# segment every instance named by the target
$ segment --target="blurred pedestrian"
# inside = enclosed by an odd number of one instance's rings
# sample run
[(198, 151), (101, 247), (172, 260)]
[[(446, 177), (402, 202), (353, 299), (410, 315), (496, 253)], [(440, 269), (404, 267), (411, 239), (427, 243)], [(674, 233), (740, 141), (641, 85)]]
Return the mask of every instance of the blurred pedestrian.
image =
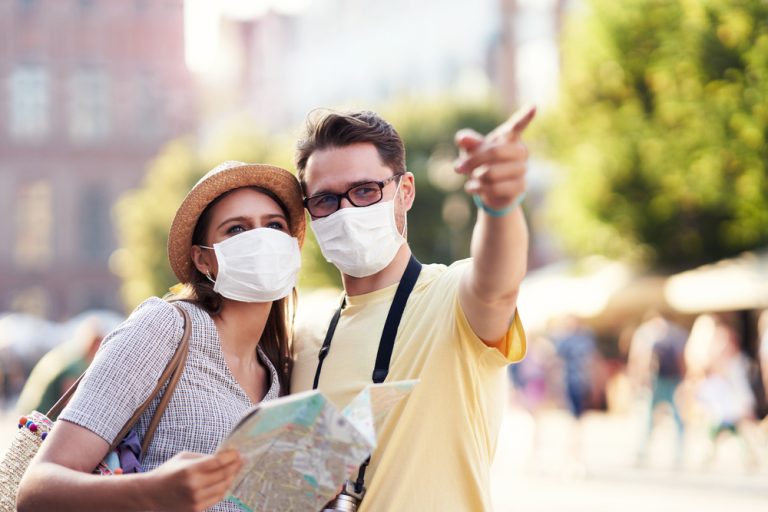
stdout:
[(678, 389), (685, 376), (685, 348), (688, 332), (660, 312), (652, 311), (647, 315), (645, 320), (637, 329), (632, 339), (628, 359), (628, 374), (637, 388), (648, 393), (643, 393), (647, 398), (646, 418), (644, 422), (643, 434), (638, 451), (638, 462), (645, 460), (655, 423), (655, 412), (660, 405), (665, 404), (670, 408), (676, 427), (676, 442), (675, 461), (677, 465), (682, 462), (684, 443), (684, 427), (677, 396)]
[(755, 398), (749, 380), (749, 362), (746, 355), (741, 350), (736, 330), (722, 318), (716, 318), (714, 336), (710, 353), (711, 357), (706, 370), (706, 375), (699, 385), (697, 396), (703, 407), (710, 423), (710, 453), (707, 461), (714, 461), (717, 457), (717, 451), (721, 437), (726, 434), (738, 436), (744, 447), (744, 459), (750, 467), (756, 463), (755, 455), (757, 447), (754, 441), (754, 416)]
[(528, 464), (533, 466), (538, 460), (539, 449), (546, 446), (548, 439), (541, 435), (541, 415), (547, 408), (552, 406), (554, 390), (556, 387), (552, 381), (558, 366), (557, 355), (551, 340), (542, 334), (537, 334), (529, 337), (528, 346), (526, 356), (520, 363), (508, 366), (508, 371), (512, 387), (511, 400), (513, 404), (519, 408), (521, 414), (526, 414), (530, 417), (531, 437)]
[[(283, 169), (265, 165), (226, 162), (209, 172), (192, 189), (179, 207), (169, 233), (168, 254), (172, 269), (184, 287), (166, 300), (154, 297), (141, 304), (123, 324), (105, 338), (89, 370), (25, 474), (18, 491), (18, 511), (37, 510), (184, 510), (239, 511), (237, 504), (222, 500), (242, 465), (236, 451), (213, 452), (246, 411), (262, 401), (287, 393), (290, 376), (290, 333), (289, 298), (293, 296), (305, 226), (300, 187), (294, 175)], [(174, 302), (191, 318), (188, 354), (181, 376), (145, 454), (138, 454), (145, 473), (106, 478), (89, 474), (105, 456), (118, 433), (153, 390), (183, 338), (186, 317), (169, 302)], [(159, 395), (138, 421), (135, 434), (142, 440), (161, 398)]]
[[(768, 309), (766, 309), (760, 315), (758, 323), (758, 333), (759, 337), (757, 354), (765, 400), (768, 401)], [(768, 428), (768, 416), (766, 416), (765, 423)]]
[(564, 397), (570, 412), (575, 421), (570, 429), (569, 452), (570, 459), (568, 472), (582, 476), (585, 472), (582, 444), (581, 419), (584, 413), (595, 404), (596, 391), (594, 378), (597, 373), (599, 357), (595, 335), (577, 316), (569, 315), (556, 322), (555, 327), (550, 333), (558, 356), (562, 364), (562, 380)]
[(555, 331), (551, 332), (556, 351), (563, 364), (563, 378), (565, 397), (569, 410), (576, 419), (580, 418), (593, 403), (594, 390), (593, 371), (596, 365), (597, 355), (597, 346), (594, 334), (581, 320), (574, 316), (568, 316), (561, 320)]
[(519, 363), (508, 367), (509, 374), (514, 390), (514, 401), (534, 416), (550, 399), (552, 394), (550, 379), (555, 365), (553, 359), (557, 356), (553, 344), (546, 336), (538, 335), (530, 339), (525, 359)]
[(72, 338), (64, 342), (47, 353), (33, 369), (23, 388), (16, 405), (17, 414), (24, 414), (34, 410), (46, 413), (86, 369), (93, 359), (104, 337), (115, 328), (117, 324), (104, 318), (91, 316), (84, 319), (77, 328)]
[(58, 325), (36, 316), (22, 313), (8, 313), (0, 316), (0, 366), (3, 376), (3, 401), (12, 406), (16, 401), (36, 363), (50, 350), (60, 344)]
[(686, 379), (695, 382), (706, 377), (707, 373), (712, 361), (714, 348), (718, 334), (718, 321), (715, 315), (711, 314), (702, 314), (697, 317), (692, 325), (689, 337), (684, 352), (684, 358), (686, 369)]

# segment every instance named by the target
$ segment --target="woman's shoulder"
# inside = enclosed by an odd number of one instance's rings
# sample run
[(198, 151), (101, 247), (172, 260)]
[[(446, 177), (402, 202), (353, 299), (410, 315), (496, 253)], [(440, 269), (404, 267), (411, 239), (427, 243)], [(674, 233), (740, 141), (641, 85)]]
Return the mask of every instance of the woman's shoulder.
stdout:
[(174, 305), (158, 297), (150, 297), (136, 307), (126, 320), (104, 339), (103, 345), (108, 345), (115, 342), (142, 345), (148, 342), (157, 343), (173, 343), (183, 333), (183, 317)]
[(161, 298), (153, 296), (147, 299), (137, 306), (131, 314), (128, 319), (143, 323), (149, 322), (153, 323), (160, 322), (162, 323), (171, 322), (176, 318), (180, 318), (180, 313), (173, 304)]

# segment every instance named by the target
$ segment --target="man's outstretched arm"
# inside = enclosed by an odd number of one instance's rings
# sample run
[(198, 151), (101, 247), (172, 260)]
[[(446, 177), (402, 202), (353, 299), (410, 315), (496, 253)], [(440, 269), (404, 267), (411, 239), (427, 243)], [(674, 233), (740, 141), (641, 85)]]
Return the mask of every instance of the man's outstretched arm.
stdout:
[(496, 346), (505, 336), (515, 312), (519, 287), (527, 269), (528, 232), (520, 203), (526, 190), (525, 175), (527, 170), (528, 150), (521, 140), (521, 135), (535, 115), (535, 108), (529, 107), (518, 111), (506, 122), (484, 137), (470, 130), (463, 130), (457, 133), (456, 142), (463, 154), (456, 163), (456, 171), (469, 176), (464, 189), (481, 201), (471, 243), (472, 265), (462, 279), (460, 291), (460, 303), (474, 332), (489, 346)]

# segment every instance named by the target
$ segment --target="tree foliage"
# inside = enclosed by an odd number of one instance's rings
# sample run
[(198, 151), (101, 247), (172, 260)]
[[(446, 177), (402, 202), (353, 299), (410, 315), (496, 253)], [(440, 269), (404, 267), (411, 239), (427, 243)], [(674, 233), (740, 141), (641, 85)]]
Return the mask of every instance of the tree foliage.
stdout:
[(554, 222), (571, 248), (578, 252), (599, 252), (617, 256), (640, 258), (665, 268), (681, 268), (722, 258), (768, 244), (768, 179), (766, 175), (768, 119), (768, 1), (754, 0), (589, 0), (585, 11), (573, 14), (563, 39), (563, 74), (561, 102), (545, 120), (541, 132), (546, 151), (562, 163), (563, 171), (550, 196)]

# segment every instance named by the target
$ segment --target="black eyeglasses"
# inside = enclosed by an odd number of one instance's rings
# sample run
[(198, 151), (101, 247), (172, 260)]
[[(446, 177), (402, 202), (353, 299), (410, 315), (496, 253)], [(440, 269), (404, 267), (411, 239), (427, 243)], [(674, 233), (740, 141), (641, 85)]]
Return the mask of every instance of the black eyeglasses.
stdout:
[(339, 194), (331, 193), (323, 193), (304, 199), (304, 205), (312, 216), (316, 218), (326, 217), (336, 212), (340, 207), (341, 199), (346, 198), (354, 207), (363, 207), (372, 205), (382, 200), (383, 196), (383, 188), (390, 182), (402, 176), (405, 173), (398, 173), (382, 181), (371, 181), (353, 186), (343, 193)]

